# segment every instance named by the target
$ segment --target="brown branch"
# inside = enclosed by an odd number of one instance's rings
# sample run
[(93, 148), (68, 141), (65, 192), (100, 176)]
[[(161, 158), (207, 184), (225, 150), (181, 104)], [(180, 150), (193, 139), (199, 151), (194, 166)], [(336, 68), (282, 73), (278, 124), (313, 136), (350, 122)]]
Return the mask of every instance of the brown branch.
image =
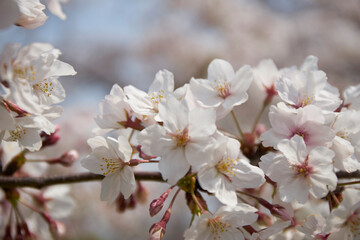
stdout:
[(351, 172), (349, 173), (344, 171), (340, 171), (336, 173), (337, 176), (340, 180), (340, 178), (343, 179), (356, 178), (360, 178), (360, 171)]
[[(8, 177), (0, 176), (0, 187), (3, 188), (26, 187), (37, 188), (39, 189), (47, 186), (61, 184), (79, 183), (80, 182), (97, 181), (102, 180), (105, 176), (91, 173), (79, 173), (77, 174), (61, 176), (41, 177)], [(136, 180), (152, 181), (165, 182), (162, 178), (160, 172), (135, 172), (135, 176)]]

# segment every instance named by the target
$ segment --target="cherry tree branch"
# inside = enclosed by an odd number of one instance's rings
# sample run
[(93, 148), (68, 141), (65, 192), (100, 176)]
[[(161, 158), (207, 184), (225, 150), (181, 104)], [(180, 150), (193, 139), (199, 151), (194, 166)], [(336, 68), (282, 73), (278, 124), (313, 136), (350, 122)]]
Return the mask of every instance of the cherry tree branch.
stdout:
[(340, 178), (343, 179), (356, 178), (360, 178), (360, 171), (351, 172), (349, 173), (344, 171), (340, 171), (336, 173), (337, 176), (340, 180)]
[[(102, 180), (105, 176), (101, 175), (90, 173), (79, 173), (77, 174), (60, 176), (40, 177), (8, 177), (0, 176), (0, 188), (26, 187), (37, 188), (39, 189), (48, 186), (60, 184), (81, 183), (79, 182), (97, 181)], [(138, 180), (149, 181), (166, 182), (162, 178), (160, 172), (135, 172), (135, 179)]]

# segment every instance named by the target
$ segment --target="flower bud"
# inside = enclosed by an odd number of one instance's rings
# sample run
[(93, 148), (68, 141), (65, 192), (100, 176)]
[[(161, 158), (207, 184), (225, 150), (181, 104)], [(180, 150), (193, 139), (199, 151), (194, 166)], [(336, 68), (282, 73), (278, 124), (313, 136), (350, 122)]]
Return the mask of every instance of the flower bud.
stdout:
[(163, 204), (164, 202), (167, 198), (169, 194), (172, 189), (173, 188), (169, 188), (168, 190), (161, 195), (158, 199), (154, 199), (150, 204), (149, 213), (150, 211), (150, 216), (152, 217), (158, 213), (163, 208)]
[(49, 135), (44, 132), (43, 131), (40, 135), (42, 139), (42, 147), (50, 146), (54, 145), (60, 140), (60, 136), (56, 133), (60, 130), (59, 126), (55, 126), (55, 131)]
[(165, 233), (166, 229), (166, 224), (162, 223), (164, 222), (160, 222), (158, 223), (154, 223), (151, 227), (149, 231), (149, 240), (161, 240), (163, 237)]
[(50, 163), (58, 163), (66, 167), (70, 167), (79, 157), (79, 153), (75, 150), (71, 150), (64, 153), (60, 158), (56, 159), (58, 160)]

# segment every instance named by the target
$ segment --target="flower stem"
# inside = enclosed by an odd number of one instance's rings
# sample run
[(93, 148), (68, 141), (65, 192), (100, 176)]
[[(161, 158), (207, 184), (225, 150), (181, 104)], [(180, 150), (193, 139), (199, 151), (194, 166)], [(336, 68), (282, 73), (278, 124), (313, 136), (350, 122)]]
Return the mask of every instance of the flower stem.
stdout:
[(337, 186), (344, 186), (349, 185), (360, 184), (360, 181), (354, 181), (352, 182), (338, 183)]
[(252, 133), (254, 133), (257, 125), (261, 117), (269, 103), (266, 101), (264, 101), (263, 105), (260, 111), (257, 116), (252, 129)]
[(233, 110), (232, 109), (231, 113), (237, 128), (240, 134), (242, 139), (244, 139), (244, 136), (243, 131), (242, 131), (236, 116)]

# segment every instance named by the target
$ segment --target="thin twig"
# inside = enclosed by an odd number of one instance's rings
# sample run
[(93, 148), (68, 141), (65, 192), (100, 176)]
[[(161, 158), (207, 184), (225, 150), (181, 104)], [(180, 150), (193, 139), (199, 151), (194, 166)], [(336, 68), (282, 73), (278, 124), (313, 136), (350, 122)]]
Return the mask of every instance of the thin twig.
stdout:
[[(90, 173), (79, 173), (77, 174), (61, 176), (41, 177), (6, 177), (0, 176), (0, 188), (26, 187), (37, 188), (39, 189), (48, 186), (60, 184), (81, 183), (79, 182), (97, 181), (102, 180), (105, 176), (101, 175)], [(159, 172), (135, 172), (135, 176), (136, 180), (164, 182)]]

